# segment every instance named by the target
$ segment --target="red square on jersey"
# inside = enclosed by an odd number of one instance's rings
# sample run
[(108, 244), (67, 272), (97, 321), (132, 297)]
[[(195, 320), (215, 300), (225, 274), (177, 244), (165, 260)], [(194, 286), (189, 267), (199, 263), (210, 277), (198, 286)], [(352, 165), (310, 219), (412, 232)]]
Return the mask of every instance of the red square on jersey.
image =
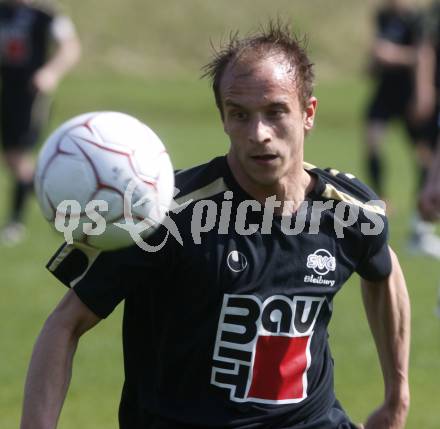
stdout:
[(274, 401), (280, 401), (299, 400), (303, 399), (306, 395), (305, 373), (308, 366), (307, 356), (307, 352), (310, 336), (297, 337), (275, 336), (268, 336), (262, 335), (258, 337), (255, 354), (252, 377), (248, 398), (263, 399)]

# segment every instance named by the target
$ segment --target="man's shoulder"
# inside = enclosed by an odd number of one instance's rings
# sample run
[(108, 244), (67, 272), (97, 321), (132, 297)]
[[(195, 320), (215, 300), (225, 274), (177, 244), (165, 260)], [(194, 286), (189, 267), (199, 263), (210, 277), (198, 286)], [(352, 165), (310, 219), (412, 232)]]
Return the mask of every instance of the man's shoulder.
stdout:
[(193, 200), (198, 200), (211, 198), (216, 195), (226, 191), (228, 189), (224, 180), (225, 157), (221, 156), (213, 159), (209, 162), (186, 169), (175, 171), (175, 186), (177, 189), (176, 199)]
[(386, 26), (393, 25), (396, 21), (396, 20), (409, 27), (413, 27), (413, 26), (418, 24), (422, 14), (415, 8), (409, 7), (401, 12), (397, 12), (387, 6), (378, 10), (376, 15), (376, 19), (379, 25)]
[(318, 176), (323, 183), (322, 188), (322, 195), (327, 198), (341, 201), (357, 205), (367, 209), (369, 208), (383, 215), (384, 209), (379, 196), (368, 186), (351, 173), (342, 172), (334, 168), (327, 168), (323, 169), (313, 166), (309, 166), (308, 170)]
[(20, 6), (19, 9), (14, 5), (3, 2), (0, 2), (0, 18), (6, 22), (10, 22), (12, 26), (16, 22), (15, 17), (18, 12), (26, 21), (32, 23), (31, 28), (36, 27), (46, 27), (52, 23), (55, 17), (59, 16), (59, 12), (57, 7), (50, 3), (42, 1), (35, 1), (27, 5)]
[(393, 10), (386, 6), (383, 6), (376, 11), (375, 18), (378, 26), (388, 26), (392, 20), (399, 16), (393, 11)]
[(28, 4), (22, 6), (27, 13), (27, 14), (32, 15), (34, 20), (37, 22), (51, 22), (55, 17), (59, 15), (59, 7), (53, 3), (49, 1), (41, 0), (35, 0)]

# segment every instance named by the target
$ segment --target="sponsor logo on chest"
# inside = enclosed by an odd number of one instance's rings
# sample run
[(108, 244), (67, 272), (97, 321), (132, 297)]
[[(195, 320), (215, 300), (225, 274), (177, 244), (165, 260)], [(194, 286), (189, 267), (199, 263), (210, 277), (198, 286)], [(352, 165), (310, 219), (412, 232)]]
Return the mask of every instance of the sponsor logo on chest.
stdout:
[(324, 278), (329, 272), (334, 272), (336, 269), (336, 261), (335, 257), (331, 255), (329, 251), (325, 249), (318, 249), (313, 253), (308, 255), (306, 264), (307, 268), (312, 269), (315, 274), (309, 274), (304, 277), (304, 283), (308, 283), (312, 284), (328, 286), (333, 287), (336, 281)]
[(255, 402), (271, 404), (299, 403), (307, 397), (308, 378), (307, 373), (313, 359), (310, 347), (316, 322), (325, 298), (302, 296), (292, 298), (282, 295), (274, 295), (263, 301), (252, 295), (235, 295), (225, 294), (219, 320), (213, 359), (211, 384), (229, 390), (230, 400), (236, 402)]

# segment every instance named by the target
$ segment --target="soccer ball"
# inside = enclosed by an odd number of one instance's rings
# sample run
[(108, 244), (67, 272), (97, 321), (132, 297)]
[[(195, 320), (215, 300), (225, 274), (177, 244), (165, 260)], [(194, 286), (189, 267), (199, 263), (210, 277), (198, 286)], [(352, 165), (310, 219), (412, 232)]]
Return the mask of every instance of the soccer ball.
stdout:
[(63, 233), (67, 242), (86, 245), (105, 250), (126, 247), (148, 236), (163, 221), (171, 204), (174, 190), (174, 176), (171, 161), (162, 142), (150, 128), (138, 120), (126, 114), (115, 112), (94, 112), (78, 116), (64, 123), (49, 136), (38, 157), (35, 178), (36, 195), (44, 217)]

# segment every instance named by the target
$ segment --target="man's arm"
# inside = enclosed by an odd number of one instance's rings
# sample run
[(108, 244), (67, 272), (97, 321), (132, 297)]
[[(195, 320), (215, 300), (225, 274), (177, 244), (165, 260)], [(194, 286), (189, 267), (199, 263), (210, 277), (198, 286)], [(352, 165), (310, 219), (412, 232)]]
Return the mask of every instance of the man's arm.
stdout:
[(394, 252), (390, 249), (392, 264), (392, 270), (390, 276), (385, 280), (374, 282), (362, 279), (361, 283), (363, 300), (368, 320), (376, 345), (384, 379), (385, 395), (384, 403), (366, 420), (365, 429), (400, 429), (404, 428), (409, 406), (408, 364), (409, 360), (410, 336), (410, 303), (405, 281), (399, 262)]
[(384, 66), (390, 67), (405, 66), (409, 67), (415, 65), (416, 61), (416, 48), (412, 46), (407, 46), (399, 45), (377, 37), (373, 46), (373, 57), (375, 61)]
[(437, 145), (433, 160), (430, 166), (426, 182), (419, 196), (419, 208), (421, 214), (425, 220), (434, 221), (440, 219), (440, 145)]
[[(423, 121), (428, 119), (433, 115), (437, 99), (437, 92), (435, 84), (435, 73), (437, 60), (434, 45), (430, 38), (425, 37), (418, 50), (418, 58), (416, 72), (416, 100), (414, 112), (414, 119), (418, 121)], [(419, 198), (419, 209), (420, 213), (425, 220), (432, 221), (437, 220), (440, 216), (440, 148), (438, 147), (434, 157), (431, 161), (427, 179), (421, 192)]]
[(73, 358), (80, 336), (98, 323), (100, 319), (82, 303), (73, 290), (69, 290), (53, 312), (47, 319), (35, 344), (28, 371), (25, 387), (21, 429), (51, 429), (56, 427), (61, 410), (70, 382)]
[(54, 25), (53, 36), (55, 40), (56, 46), (48, 61), (39, 69), (35, 73), (32, 79), (32, 84), (38, 92), (49, 93), (55, 90), (62, 77), (76, 64), (79, 59), (81, 50), (81, 45), (78, 37), (70, 21), (64, 17), (58, 17)]
[(433, 44), (429, 39), (426, 38), (421, 41), (417, 49), (417, 59), (415, 73), (415, 98), (414, 119), (419, 122), (428, 120), (434, 112), (436, 101), (435, 74), (436, 62), (436, 56)]

